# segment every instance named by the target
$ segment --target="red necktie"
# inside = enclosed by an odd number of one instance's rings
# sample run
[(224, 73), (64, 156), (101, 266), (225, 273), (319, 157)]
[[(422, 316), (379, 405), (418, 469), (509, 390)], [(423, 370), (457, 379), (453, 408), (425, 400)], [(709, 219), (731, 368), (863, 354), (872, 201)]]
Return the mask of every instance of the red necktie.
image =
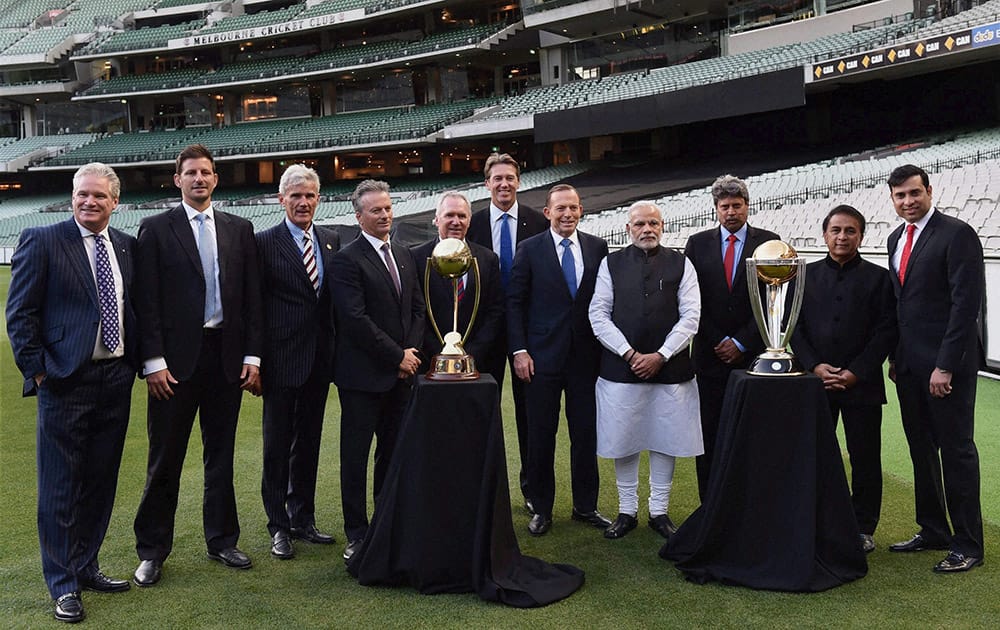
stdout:
[(904, 282), (908, 263), (911, 253), (914, 235), (916, 228), (915, 224), (909, 224), (906, 229), (907, 233), (906, 241), (900, 259), (898, 271), (898, 276), (901, 286)]
[(724, 268), (728, 287), (730, 291), (732, 290), (733, 272), (735, 257), (735, 242), (739, 239), (731, 233), (727, 239), (728, 243), (724, 258)]

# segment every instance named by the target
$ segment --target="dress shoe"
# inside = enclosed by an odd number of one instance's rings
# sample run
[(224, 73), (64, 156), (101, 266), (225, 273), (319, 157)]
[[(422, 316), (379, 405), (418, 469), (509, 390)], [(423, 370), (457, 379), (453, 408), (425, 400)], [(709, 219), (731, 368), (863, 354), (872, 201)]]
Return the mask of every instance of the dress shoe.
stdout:
[(142, 560), (134, 574), (134, 581), (137, 586), (144, 587), (151, 586), (157, 583), (161, 579), (162, 561), (158, 560)]
[(343, 553), (343, 558), (347, 563), (352, 558), (357, 551), (361, 548), (363, 541), (362, 539), (357, 539), (355, 540), (350, 540), (347, 544)]
[(888, 551), (895, 552), (917, 552), (925, 550), (941, 550), (948, 549), (949, 545), (946, 543), (934, 543), (925, 538), (922, 534), (918, 533), (907, 541), (891, 544)]
[(78, 592), (69, 592), (58, 597), (55, 601), (55, 605), (54, 616), (56, 620), (69, 623), (74, 623), (82, 621), (85, 617), (84, 609)]
[(248, 556), (234, 546), (226, 549), (215, 551), (208, 550), (207, 554), (210, 559), (215, 560), (228, 567), (239, 569), (251, 569), (252, 563)]
[(960, 553), (952, 551), (947, 557), (935, 565), (934, 572), (943, 573), (955, 573), (968, 571), (977, 566), (983, 564), (983, 559), (964, 555)]
[(271, 547), (271, 554), (280, 559), (290, 559), (294, 557), (294, 551), (289, 534), (283, 530), (279, 530), (272, 536)]
[(320, 532), (313, 523), (302, 527), (292, 527), (290, 533), (293, 538), (315, 544), (332, 544), (336, 541), (333, 536)]
[(550, 530), (552, 523), (552, 519), (537, 513), (532, 516), (527, 526), (529, 533), (533, 536), (541, 536), (545, 534)]
[(533, 504), (530, 499), (525, 499), (524, 503), (524, 507), (528, 515), (531, 516), (535, 515), (535, 509)]
[(860, 537), (862, 548), (865, 553), (870, 553), (874, 551), (876, 547), (872, 535), (861, 533)]
[(616, 519), (604, 532), (604, 537), (608, 539), (616, 539), (624, 537), (626, 534), (636, 528), (637, 524), (637, 520), (635, 516), (623, 513), (619, 513)]
[(667, 514), (662, 514), (655, 517), (651, 517), (648, 522), (648, 526), (664, 538), (668, 539), (676, 532), (677, 528)]
[(98, 570), (93, 572), (86, 577), (80, 579), (80, 584), (83, 589), (97, 592), (108, 593), (128, 591), (130, 587), (129, 581), (110, 578)]
[(611, 521), (599, 513), (596, 509), (588, 512), (581, 512), (574, 508), (573, 507), (572, 515), (572, 519), (577, 521), (584, 522), (601, 529), (606, 529), (611, 525)]

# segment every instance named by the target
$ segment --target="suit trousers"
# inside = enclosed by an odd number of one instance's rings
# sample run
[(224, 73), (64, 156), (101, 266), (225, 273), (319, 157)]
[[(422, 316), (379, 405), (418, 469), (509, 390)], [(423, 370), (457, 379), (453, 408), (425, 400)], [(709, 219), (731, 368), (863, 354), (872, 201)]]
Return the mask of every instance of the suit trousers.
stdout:
[(710, 375), (698, 374), (696, 378), (699, 391), (700, 411), (704, 450), (704, 454), (696, 457), (696, 469), (700, 501), (704, 502), (712, 466), (716, 441), (729, 372), (720, 375)]
[(852, 504), (859, 530), (863, 534), (873, 535), (879, 521), (882, 493), (881, 440), (882, 408), (880, 404), (870, 405), (845, 406), (830, 401), (830, 411), (835, 429), (839, 414), (843, 421), (845, 438), (851, 466), (851, 486)]
[(315, 495), (320, 446), (325, 408), (329, 391), (329, 377), (326, 370), (315, 370), (301, 387), (265, 389), (263, 397), (263, 468), (261, 490), (270, 536), (281, 530), (287, 531), (292, 527), (301, 528), (315, 523)]
[(208, 550), (215, 552), (236, 546), (240, 533), (233, 481), (234, 445), (242, 393), (238, 382), (228, 382), (224, 376), (221, 361), (221, 331), (205, 329), (196, 368), (190, 379), (172, 386), (175, 395), (166, 400), (148, 399), (147, 427), (149, 446), (146, 484), (134, 523), (138, 557), (142, 560), (165, 560), (172, 550), (175, 520), (181, 474), (195, 414), (199, 416), (203, 449), (204, 481), (203, 508), (203, 529)]
[[(951, 550), (973, 557), (983, 558), (983, 528), (980, 499), (980, 476), (978, 452), (973, 438), (976, 383), (975, 371), (954, 374), (952, 382), (953, 393), (943, 398), (931, 397), (927, 378), (910, 372), (896, 374), (896, 385), (903, 425), (913, 463), (916, 519), (922, 534), (931, 541), (950, 543)], [(955, 531), (952, 537), (948, 523), (948, 516)]]
[(378, 498), (390, 463), (403, 416), (410, 398), (411, 386), (408, 380), (399, 379), (393, 388), (386, 392), (369, 392), (338, 387), (341, 412), (340, 456), (341, 460), (341, 488), (345, 535), (349, 542), (364, 539), (369, 523), (367, 512), (367, 490), (368, 458), (373, 437), (376, 441), (374, 457), (373, 497)]
[(38, 477), (38, 507), (37, 516), (43, 573), (51, 596), (55, 598), (69, 592), (80, 591), (80, 580), (99, 570), (98, 554), (106, 533), (113, 507), (123, 446), (128, 424), (132, 389), (136, 373), (123, 359), (87, 363), (72, 377), (64, 380), (46, 379), (38, 389), (37, 457)]

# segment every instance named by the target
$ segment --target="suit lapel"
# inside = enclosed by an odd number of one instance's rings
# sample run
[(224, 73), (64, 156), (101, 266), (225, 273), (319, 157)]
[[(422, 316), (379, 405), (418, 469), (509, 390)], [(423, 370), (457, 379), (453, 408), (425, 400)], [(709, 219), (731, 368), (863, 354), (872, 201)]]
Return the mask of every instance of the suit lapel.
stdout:
[(181, 246), (181, 249), (187, 254), (190, 261), (200, 276), (204, 279), (204, 273), (202, 267), (199, 253), (192, 229), (187, 218), (186, 212), (182, 206), (179, 206), (170, 211), (169, 222), (172, 229)]
[[(130, 258), (127, 254), (125, 243), (121, 236), (115, 230), (109, 230), (108, 234), (115, 251), (116, 257), (123, 280), (123, 284), (126, 288), (129, 286), (132, 273), (132, 262)], [(126, 300), (128, 299), (126, 290)]]
[(301, 252), (300, 252), (295, 240), (287, 226), (282, 222), (278, 227), (276, 240), (278, 252), (286, 261), (292, 271), (293, 275), (301, 280), (304, 289), (315, 295), (312, 284), (306, 271)]
[(905, 223), (893, 230), (887, 240), (888, 258), (888, 266), (890, 273), (892, 284), (898, 289), (900, 286), (898, 275), (898, 270), (893, 267), (892, 261), (901, 235), (905, 227)]
[(87, 251), (75, 220), (71, 219), (64, 223), (63, 238), (62, 244), (67, 253), (67, 258), (72, 262), (72, 266), (80, 281), (87, 289), (87, 293), (94, 305), (99, 310), (96, 281), (87, 255)]
[[(396, 292), (395, 287), (384, 260), (382, 252), (377, 252), (367, 240), (362, 233), (358, 237), (362, 242), (360, 243), (363, 254), (370, 264), (374, 266), (378, 274), (381, 276), (398, 303), (399, 301), (399, 296)], [(393, 251), (394, 256), (396, 251)]]

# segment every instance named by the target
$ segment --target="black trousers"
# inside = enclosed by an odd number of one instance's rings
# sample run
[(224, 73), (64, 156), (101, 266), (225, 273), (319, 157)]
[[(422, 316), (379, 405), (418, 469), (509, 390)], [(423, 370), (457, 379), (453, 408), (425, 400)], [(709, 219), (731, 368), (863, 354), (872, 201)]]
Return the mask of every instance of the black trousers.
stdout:
[(229, 383), (224, 377), (221, 362), (221, 334), (207, 330), (203, 337), (198, 366), (190, 379), (172, 386), (175, 395), (166, 400), (148, 399), (147, 424), (149, 447), (146, 484), (134, 522), (137, 554), (141, 560), (165, 560), (171, 552), (181, 473), (194, 418), (198, 414), (202, 438), (204, 471), (203, 526), (207, 548), (213, 552), (236, 546), (240, 532), (233, 482), (234, 443), (242, 393), (238, 382)]
[(843, 419), (845, 439), (851, 466), (851, 484), (852, 504), (859, 530), (862, 534), (873, 534), (879, 522), (882, 492), (881, 439), (882, 409), (880, 404), (874, 405), (844, 406), (830, 401), (830, 413), (835, 429), (839, 416)]

